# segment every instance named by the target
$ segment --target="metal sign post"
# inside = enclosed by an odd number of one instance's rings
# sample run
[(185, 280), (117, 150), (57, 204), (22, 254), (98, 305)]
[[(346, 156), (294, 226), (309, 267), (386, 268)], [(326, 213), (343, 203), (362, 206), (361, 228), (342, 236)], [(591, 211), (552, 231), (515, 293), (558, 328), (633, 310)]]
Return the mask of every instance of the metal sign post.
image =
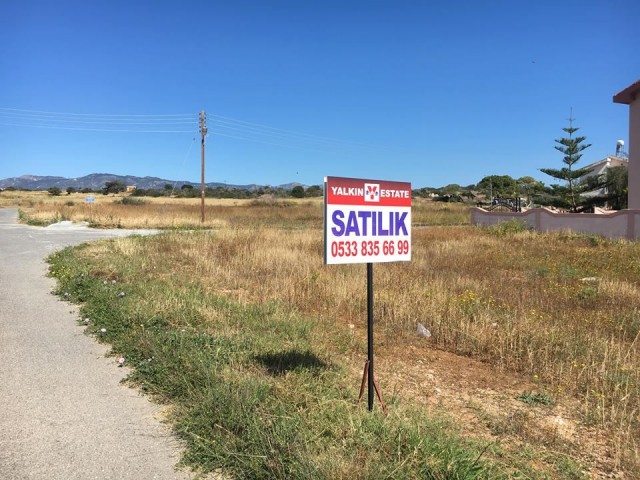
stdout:
[[(374, 317), (373, 280), (373, 263), (367, 263), (367, 332), (368, 340), (367, 344), (368, 380), (368, 410), (373, 411), (374, 373), (373, 350), (373, 321)], [(380, 399), (381, 403), (384, 407), (381, 397)]]
[(411, 183), (332, 177), (326, 177), (324, 187), (324, 254), (325, 264), (367, 263), (367, 359), (364, 369), (359, 398), (363, 397), (365, 382), (367, 383), (369, 412), (373, 409), (375, 391), (385, 413), (386, 408), (374, 376), (373, 328), (374, 312), (373, 263), (411, 260)]

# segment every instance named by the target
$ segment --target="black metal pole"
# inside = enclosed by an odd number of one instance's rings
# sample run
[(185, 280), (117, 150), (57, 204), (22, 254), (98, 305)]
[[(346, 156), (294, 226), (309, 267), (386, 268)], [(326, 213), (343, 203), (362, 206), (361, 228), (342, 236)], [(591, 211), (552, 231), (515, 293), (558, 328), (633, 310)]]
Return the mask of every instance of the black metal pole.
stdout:
[(367, 294), (368, 340), (368, 410), (373, 411), (374, 395), (374, 373), (373, 350), (373, 313), (374, 309), (373, 298), (373, 263), (367, 263)]

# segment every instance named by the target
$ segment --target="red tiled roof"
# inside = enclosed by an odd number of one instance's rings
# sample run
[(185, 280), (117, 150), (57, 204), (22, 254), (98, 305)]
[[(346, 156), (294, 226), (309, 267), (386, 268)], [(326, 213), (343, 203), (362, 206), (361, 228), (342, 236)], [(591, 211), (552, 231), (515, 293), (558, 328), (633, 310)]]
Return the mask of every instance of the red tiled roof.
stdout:
[(635, 100), (640, 92), (640, 80), (634, 83), (625, 89), (613, 96), (613, 102), (623, 104), (629, 104)]

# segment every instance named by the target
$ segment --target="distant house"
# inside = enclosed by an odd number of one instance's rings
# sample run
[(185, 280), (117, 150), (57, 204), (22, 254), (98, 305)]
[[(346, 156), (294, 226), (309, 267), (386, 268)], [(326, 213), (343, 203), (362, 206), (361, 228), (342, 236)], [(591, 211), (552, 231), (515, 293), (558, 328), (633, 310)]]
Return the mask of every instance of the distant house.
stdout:
[[(624, 145), (622, 141), (619, 141), (616, 150), (616, 154), (608, 156), (601, 160), (588, 165), (584, 168), (589, 169), (590, 171), (578, 179), (578, 183), (587, 183), (591, 177), (601, 177), (606, 175), (608, 169), (616, 167), (623, 167), (628, 168), (629, 162), (628, 157), (621, 147)], [(602, 196), (607, 194), (607, 188), (604, 187), (599, 189), (584, 193), (583, 196), (588, 197)]]
[(134, 185), (130, 185), (132, 186), (127, 186), (126, 188), (126, 192), (132, 192), (136, 190), (138, 188)]

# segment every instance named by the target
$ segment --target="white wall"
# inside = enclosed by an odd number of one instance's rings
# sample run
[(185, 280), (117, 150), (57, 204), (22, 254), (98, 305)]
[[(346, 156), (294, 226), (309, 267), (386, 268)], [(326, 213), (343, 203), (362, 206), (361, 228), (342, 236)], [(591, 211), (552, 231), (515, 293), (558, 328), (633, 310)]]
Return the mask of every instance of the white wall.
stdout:
[(608, 214), (584, 214), (559, 213), (543, 208), (532, 209), (525, 212), (489, 212), (480, 208), (471, 208), (471, 223), (477, 225), (493, 225), (514, 219), (522, 221), (537, 231), (548, 232), (570, 231), (600, 235), (609, 238), (626, 238), (632, 240), (640, 239), (640, 210), (623, 210)]

